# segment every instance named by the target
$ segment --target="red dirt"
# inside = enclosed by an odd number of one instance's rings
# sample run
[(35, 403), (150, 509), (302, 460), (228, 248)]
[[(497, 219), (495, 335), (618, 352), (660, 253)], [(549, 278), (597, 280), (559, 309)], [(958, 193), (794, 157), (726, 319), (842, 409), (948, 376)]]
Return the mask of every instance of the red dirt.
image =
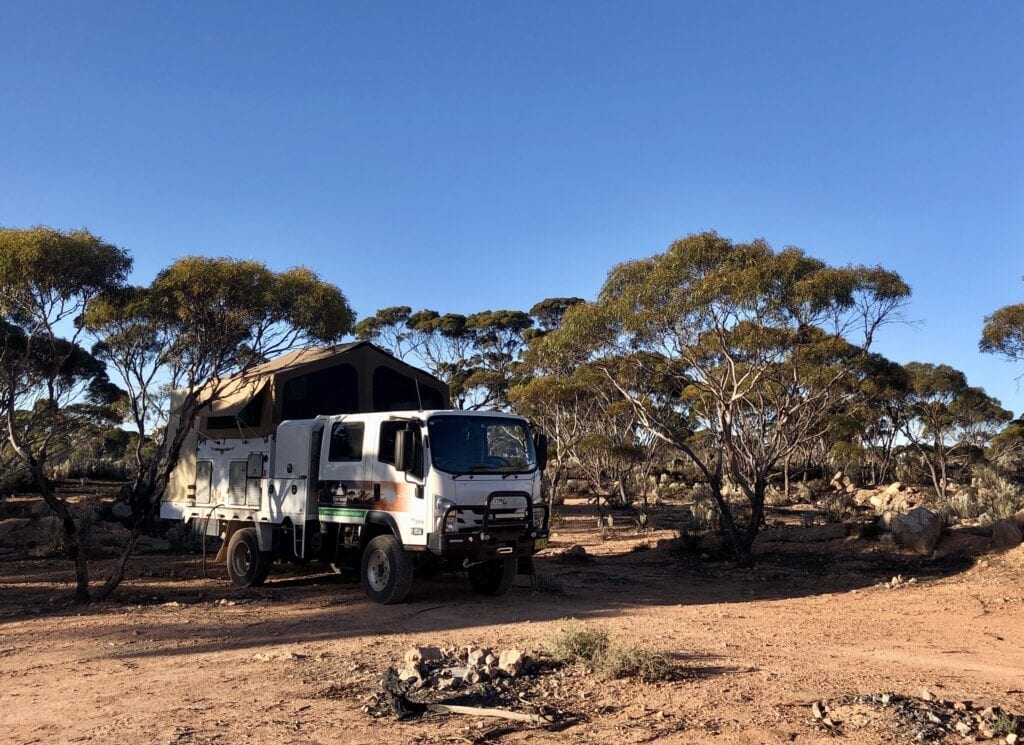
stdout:
[[(820, 543), (763, 543), (759, 565), (749, 570), (679, 552), (666, 529), (641, 536), (624, 527), (604, 541), (584, 503), (572, 504), (536, 569), (563, 582), (564, 595), (518, 588), (500, 599), (476, 597), (458, 576), (417, 582), (410, 603), (377, 607), (349, 579), (294, 570), (277, 571), (259, 592), (241, 592), (224, 581), (222, 567), (213, 567), (214, 580), (202, 579), (196, 557), (139, 556), (113, 602), (84, 607), (68, 605), (70, 566), (63, 560), (0, 561), (0, 739), (11, 742), (296, 743), (595, 742), (738, 743), (829, 742), (834, 738), (811, 718), (811, 702), (883, 690), (918, 696), (924, 687), (939, 697), (1024, 711), (1024, 547), (976, 561), (953, 554), (934, 561), (904, 556), (882, 543), (837, 540)], [(373, 720), (360, 710), (384, 672), (411, 644), (468, 645), (539, 650), (567, 616), (606, 629), (616, 638), (668, 653), (679, 671), (675, 681), (656, 683), (574, 676), (556, 704), (583, 719), (556, 732), (464, 716), (429, 715), (409, 721)], [(899, 742), (906, 737), (895, 729), (860, 728), (851, 719), (841, 730), (848, 742)], [(554, 555), (573, 543), (583, 544), (596, 560), (583, 564), (559, 562)], [(918, 582), (891, 590), (877, 585), (897, 573)], [(670, 517), (654, 514), (655, 526)]]

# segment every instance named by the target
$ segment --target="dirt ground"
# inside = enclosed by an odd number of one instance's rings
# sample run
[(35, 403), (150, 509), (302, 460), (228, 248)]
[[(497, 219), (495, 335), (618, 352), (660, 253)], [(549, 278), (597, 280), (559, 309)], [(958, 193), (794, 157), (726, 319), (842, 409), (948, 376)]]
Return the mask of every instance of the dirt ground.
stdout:
[[(368, 602), (354, 580), (310, 569), (277, 568), (258, 592), (233, 589), (219, 565), (204, 579), (198, 557), (138, 556), (114, 601), (85, 607), (68, 605), (71, 566), (59, 559), (0, 560), (0, 741), (16, 743), (478, 743), (487, 742), (730, 743), (905, 742), (915, 735), (877, 712), (857, 714), (828, 729), (812, 716), (812, 702), (880, 692), (936, 697), (1024, 713), (1024, 548), (972, 558), (952, 552), (928, 560), (902, 554), (883, 542), (845, 539), (819, 540), (796, 520), (769, 532), (755, 569), (739, 569), (712, 556), (680, 552), (669, 512), (655, 512), (648, 535), (625, 526), (600, 533), (589, 505), (580, 500), (566, 507), (549, 549), (536, 560), (537, 571), (563, 592), (534, 591), (525, 575), (509, 595), (495, 599), (472, 595), (466, 579), (454, 576), (416, 582), (410, 603), (384, 607)], [(666, 652), (677, 669), (671, 681), (602, 680), (580, 669), (544, 684), (550, 703), (571, 717), (546, 729), (476, 717), (430, 714), (410, 720), (373, 719), (362, 710), (386, 670), (411, 645), (514, 647), (537, 652), (569, 617), (606, 630), (616, 639)], [(558, 555), (571, 544), (583, 545), (594, 560), (571, 564)], [(898, 573), (913, 581), (892, 589), (880, 585)]]

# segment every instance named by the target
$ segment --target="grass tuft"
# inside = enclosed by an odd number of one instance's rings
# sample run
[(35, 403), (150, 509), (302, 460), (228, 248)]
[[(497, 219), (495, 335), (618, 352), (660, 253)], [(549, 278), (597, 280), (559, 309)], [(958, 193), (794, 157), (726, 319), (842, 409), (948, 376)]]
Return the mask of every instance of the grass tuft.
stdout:
[(670, 679), (674, 670), (667, 657), (661, 653), (637, 646), (622, 646), (613, 642), (606, 631), (586, 626), (571, 619), (561, 631), (549, 638), (547, 645), (548, 652), (557, 660), (568, 663), (581, 662), (588, 665), (601, 678), (638, 678), (645, 682), (651, 682)]

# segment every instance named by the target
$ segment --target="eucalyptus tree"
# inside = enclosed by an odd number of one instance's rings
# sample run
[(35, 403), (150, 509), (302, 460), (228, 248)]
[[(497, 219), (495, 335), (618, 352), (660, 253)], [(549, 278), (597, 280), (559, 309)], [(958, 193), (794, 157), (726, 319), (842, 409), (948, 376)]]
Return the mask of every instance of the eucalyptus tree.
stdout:
[(477, 336), (474, 329), (468, 326), (466, 315), (454, 313), (441, 314), (433, 310), (425, 309), (410, 315), (405, 323), (418, 357), (429, 372), (448, 384), (452, 401), (457, 408), (462, 409), (471, 406), (467, 383), (477, 370), (479, 358), (476, 348)]
[[(95, 594), (102, 599), (116, 587), (141, 529), (156, 510), (196, 415), (224, 396), (230, 378), (242, 375), (267, 359), (298, 347), (336, 342), (352, 330), (353, 314), (343, 292), (305, 267), (276, 272), (256, 261), (225, 258), (185, 257), (161, 271), (148, 287), (132, 287), (111, 291), (91, 302), (83, 322), (95, 339), (94, 354), (109, 365), (129, 395), (130, 419), (136, 431), (135, 474), (126, 499), (133, 512), (132, 533), (109, 578)], [(173, 412), (169, 410), (169, 393), (178, 391)]]
[[(879, 328), (896, 318), (910, 290), (899, 275), (879, 267), (832, 267), (794, 247), (776, 251), (762, 240), (737, 244), (710, 231), (677, 240), (664, 253), (623, 263), (611, 270), (596, 301), (567, 310), (561, 330), (553, 334), (565, 347), (586, 350), (634, 411), (639, 425), (691, 459), (707, 481), (738, 560), (744, 564), (752, 562), (752, 545), (763, 517), (764, 500), (770, 472), (777, 463), (827, 432), (829, 415), (852, 396), (846, 380), (850, 366), (866, 355)], [(751, 516), (746, 526), (737, 523), (725, 487), (728, 480), (749, 506)], [(689, 445), (695, 429), (707, 432), (715, 445), (700, 455)], [(601, 360), (622, 359), (611, 365)]]
[(907, 411), (902, 426), (902, 432), (922, 458), (928, 470), (937, 496), (941, 499), (946, 498), (951, 469), (965, 466), (971, 455), (979, 456), (1002, 427), (1012, 419), (1012, 413), (1002, 407), (999, 401), (989, 396), (980, 388), (968, 386), (965, 374), (947, 365), (912, 362), (905, 366), (909, 384), (905, 405)]
[(985, 318), (981, 340), (978, 346), (982, 352), (998, 354), (1009, 360), (1020, 362), (1024, 361), (1024, 303), (1004, 306)]
[(405, 359), (408, 354), (416, 349), (416, 344), (410, 344), (410, 331), (407, 325), (413, 310), (408, 306), (391, 306), (386, 308), (379, 309), (374, 315), (362, 319), (355, 325), (354, 332), (357, 338), (372, 342), (386, 349), (401, 359)]
[(67, 501), (55, 491), (47, 476), (52, 445), (68, 425), (69, 406), (78, 401), (90, 385), (98, 386), (106, 380), (105, 368), (79, 345), (83, 327), (77, 322), (89, 304), (100, 294), (121, 288), (132, 265), (128, 252), (84, 230), (63, 231), (42, 227), (27, 229), (0, 229), (0, 395), (8, 445), (29, 474), (46, 503), (60, 520), (67, 548), (76, 568), (76, 599), (83, 602), (89, 596), (87, 555), (81, 537), (81, 526)]

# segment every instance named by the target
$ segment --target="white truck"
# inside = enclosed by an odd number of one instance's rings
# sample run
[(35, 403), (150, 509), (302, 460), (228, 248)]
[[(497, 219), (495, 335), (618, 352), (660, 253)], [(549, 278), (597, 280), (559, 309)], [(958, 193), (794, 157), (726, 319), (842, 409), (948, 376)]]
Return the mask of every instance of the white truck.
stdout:
[(275, 559), (302, 561), (316, 558), (340, 571), (347, 566), (358, 570), (364, 591), (378, 603), (399, 603), (410, 593), (414, 569), (432, 565), (467, 570), (473, 587), (486, 594), (501, 595), (511, 588), (521, 558), (530, 557), (547, 544), (549, 508), (541, 499), (541, 473), (545, 466), (546, 440), (522, 418), (506, 413), (444, 410), (335, 415), (281, 422), (273, 435), (251, 439), (198, 439), (194, 490), (190, 485), (188, 500), (162, 503), (161, 518), (199, 523), (200, 532), (224, 539), (217, 560), (225, 560), (230, 579), (238, 586), (258, 586), (266, 580)]

